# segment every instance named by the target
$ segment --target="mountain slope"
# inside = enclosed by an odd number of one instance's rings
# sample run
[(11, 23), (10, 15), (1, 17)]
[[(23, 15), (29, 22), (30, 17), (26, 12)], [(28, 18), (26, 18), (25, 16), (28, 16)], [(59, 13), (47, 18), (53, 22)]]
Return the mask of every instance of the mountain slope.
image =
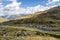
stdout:
[(8, 20), (0, 17), (0, 23), (3, 22), (7, 21)]
[(48, 10), (42, 12), (38, 12), (34, 14), (20, 18), (17, 18), (17, 19), (6, 22), (5, 22), (1, 24), (8, 25), (14, 25), (27, 24), (32, 24), (39, 25), (37, 24), (41, 25), (50, 26), (60, 27), (60, 6), (56, 7), (55, 7)]

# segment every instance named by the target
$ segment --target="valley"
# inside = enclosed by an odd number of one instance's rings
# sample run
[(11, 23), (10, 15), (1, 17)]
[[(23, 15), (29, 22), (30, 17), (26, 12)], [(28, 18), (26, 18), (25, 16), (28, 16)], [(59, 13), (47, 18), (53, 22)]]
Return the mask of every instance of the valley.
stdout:
[[(58, 7), (51, 8), (51, 9), (40, 12), (36, 12), (35, 14), (31, 14), (26, 16), (24, 16), (20, 18), (21, 17), (17, 18), (16, 18), (12, 20), (6, 21), (0, 20), (3, 21), (3, 22), (2, 22), (0, 24), (0, 39), (2, 40), (6, 39), (4, 40), (60, 40), (60, 6), (56, 6)], [(20, 16), (20, 15), (19, 14), (19, 16)], [(14, 17), (13, 16), (13, 18), (14, 18)]]
[[(39, 27), (29, 26), (8, 26), (4, 25), (6, 26), (0, 26), (0, 39), (3, 40), (1, 39), (5, 40), (3, 39), (13, 40), (21, 40), (19, 39), (24, 40), (28, 40), (29, 39), (30, 40), (36, 40), (34, 39), (39, 40), (37, 39), (42, 40), (43, 40), (44, 37), (44, 40), (49, 40), (47, 39), (54, 40), (59, 40), (60, 38), (60, 32), (58, 31), (49, 31), (48, 29), (48, 31), (43, 27), (37, 28)], [(35, 38), (35, 36), (36, 36), (36, 37)], [(43, 38), (42, 39), (42, 37), (43, 37)], [(10, 38), (11, 38), (12, 39), (10, 39)], [(28, 39), (27, 39), (27, 38), (28, 38)]]

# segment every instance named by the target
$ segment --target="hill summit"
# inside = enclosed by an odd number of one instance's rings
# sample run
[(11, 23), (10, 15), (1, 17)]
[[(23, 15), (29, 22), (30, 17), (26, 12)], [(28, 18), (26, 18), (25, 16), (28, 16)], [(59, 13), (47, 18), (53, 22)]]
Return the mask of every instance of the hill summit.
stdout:
[(26, 24), (30, 24), (34, 25), (32, 24), (37, 25), (41, 25), (50, 26), (54, 26), (59, 27), (60, 25), (60, 6), (58, 6), (44, 11), (42, 12), (38, 12), (34, 14), (26, 16), (21, 18), (17, 18), (17, 19), (5, 22), (4, 22), (1, 24), (8, 25), (15, 25)]

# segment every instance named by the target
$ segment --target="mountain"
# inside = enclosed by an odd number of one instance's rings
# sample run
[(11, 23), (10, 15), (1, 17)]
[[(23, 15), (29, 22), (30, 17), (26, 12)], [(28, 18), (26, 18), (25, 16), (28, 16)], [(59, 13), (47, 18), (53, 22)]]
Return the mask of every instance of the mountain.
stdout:
[(29, 14), (16, 14), (12, 15), (6, 15), (0, 16), (0, 17), (10, 20), (14, 20), (14, 19), (22, 17), (27, 15)]
[(26, 16), (19, 18), (17, 18), (17, 19), (5, 22), (4, 22), (1, 24), (8, 25), (15, 25), (26, 24), (30, 24), (34, 25), (32, 24), (37, 25), (50, 26), (60, 27), (60, 6), (58, 6), (44, 11), (42, 12), (38, 12), (34, 14)]

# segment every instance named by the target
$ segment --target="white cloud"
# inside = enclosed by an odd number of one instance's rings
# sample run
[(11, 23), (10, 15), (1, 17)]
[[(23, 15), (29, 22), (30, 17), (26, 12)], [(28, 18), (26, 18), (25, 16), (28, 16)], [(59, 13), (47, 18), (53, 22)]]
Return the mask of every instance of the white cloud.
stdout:
[(26, 13), (33, 13), (43, 11), (47, 9), (47, 7), (44, 7), (40, 5), (38, 5), (34, 7), (29, 7), (26, 9)]
[[(12, 1), (12, 3), (5, 6), (6, 7), (1, 7), (0, 10), (0, 14), (3, 15), (9, 14), (7, 15), (16, 14), (29, 14), (42, 11), (46, 10), (52, 7), (55, 7), (53, 6), (49, 7), (45, 7), (40, 5), (37, 5), (33, 7), (21, 8), (21, 4), (23, 4), (21, 2), (17, 2), (17, 0), (6, 0), (8, 1)], [(49, 0), (49, 2), (50, 2), (50, 1)], [(53, 2), (53, 1), (52, 0), (52, 2)], [(56, 6), (56, 5), (55, 4), (55, 6)]]
[(2, 2), (2, 0), (0, 0), (0, 7), (3, 7)]
[(13, 1), (11, 2), (16, 1), (18, 0), (16, 0), (6, 0), (9, 1)]
[(19, 1), (19, 3), (15, 1), (12, 2), (12, 3), (5, 6), (6, 8), (11, 9), (18, 9), (21, 4)]
[(46, 8), (42, 6), (38, 5), (33, 7), (22, 8), (18, 6), (9, 7), (11, 6), (6, 7), (6, 9), (10, 10), (6, 12), (8, 13), (11, 14), (21, 14), (25, 13), (26, 14), (33, 13), (46, 10), (48, 8)]
[(0, 8), (1, 11), (0, 12), (2, 14), (9, 14), (7, 15), (12, 14), (26, 14), (33, 13), (46, 10), (48, 8), (40, 5), (37, 5), (33, 7), (21, 8), (21, 4), (23, 3), (19, 2), (19, 4), (16, 0), (12, 0), (14, 1), (10, 0), (6, 0), (8, 1), (13, 1), (11, 2), (13, 3), (9, 4), (2, 8)]
[(48, 0), (48, 1), (47, 5), (57, 2), (59, 2), (60, 0)]
[(2, 3), (0, 3), (0, 7), (2, 7)]

